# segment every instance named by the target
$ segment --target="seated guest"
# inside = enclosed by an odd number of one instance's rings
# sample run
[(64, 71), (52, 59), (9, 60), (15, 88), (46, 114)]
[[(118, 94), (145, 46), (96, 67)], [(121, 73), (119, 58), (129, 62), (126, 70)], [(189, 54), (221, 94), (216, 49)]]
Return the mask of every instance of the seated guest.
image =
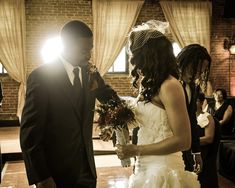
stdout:
[(203, 93), (199, 93), (197, 100), (197, 110), (196, 112), (198, 125), (197, 126), (198, 132), (200, 137), (201, 153), (202, 158), (203, 162), (203, 166), (202, 171), (198, 174), (198, 178), (201, 184), (201, 188), (208, 188), (212, 187), (214, 188), (218, 188), (218, 180), (216, 163), (216, 159), (219, 143), (220, 138), (219, 127), (219, 122), (216, 120), (214, 120), (213, 116), (207, 112), (203, 112), (202, 110), (202, 106), (205, 99), (205, 97)]
[(233, 121), (232, 123), (233, 109), (231, 105), (230, 105), (226, 99), (227, 99), (227, 94), (225, 90), (223, 89), (217, 89), (214, 94), (214, 99), (216, 100), (212, 102), (208, 104), (208, 105), (204, 111), (206, 111), (213, 115), (219, 122), (221, 126), (221, 135), (226, 136), (232, 135), (233, 133)]

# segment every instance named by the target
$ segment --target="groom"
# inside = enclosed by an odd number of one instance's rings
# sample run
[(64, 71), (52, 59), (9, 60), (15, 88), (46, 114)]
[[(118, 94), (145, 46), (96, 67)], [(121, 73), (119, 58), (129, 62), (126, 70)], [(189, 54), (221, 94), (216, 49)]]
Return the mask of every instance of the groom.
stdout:
[(88, 64), (93, 46), (92, 32), (86, 24), (80, 21), (74, 20), (65, 24), (61, 31), (61, 37), (64, 48), (63, 52), (59, 58), (53, 63), (44, 65), (33, 71), (28, 78), (26, 100), (22, 115), (20, 134), (20, 141), (26, 168), (29, 184), (35, 184), (39, 188), (50, 188), (54, 187), (61, 188), (96, 188), (96, 173), (93, 153), (92, 134), (92, 129), (95, 101), (96, 97), (101, 103), (113, 98), (119, 99), (116, 93), (108, 86), (104, 82), (97, 71)]

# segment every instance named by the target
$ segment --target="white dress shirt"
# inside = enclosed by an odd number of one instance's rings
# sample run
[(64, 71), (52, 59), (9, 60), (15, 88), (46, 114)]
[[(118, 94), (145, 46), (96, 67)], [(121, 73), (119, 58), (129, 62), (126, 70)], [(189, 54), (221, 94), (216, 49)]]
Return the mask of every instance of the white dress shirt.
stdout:
[(73, 86), (74, 84), (74, 75), (73, 70), (76, 68), (80, 69), (79, 70), (79, 76), (81, 84), (82, 86), (82, 76), (81, 67), (77, 66), (75, 67), (66, 60), (61, 56), (60, 57), (60, 58), (63, 64), (68, 75), (70, 81)]

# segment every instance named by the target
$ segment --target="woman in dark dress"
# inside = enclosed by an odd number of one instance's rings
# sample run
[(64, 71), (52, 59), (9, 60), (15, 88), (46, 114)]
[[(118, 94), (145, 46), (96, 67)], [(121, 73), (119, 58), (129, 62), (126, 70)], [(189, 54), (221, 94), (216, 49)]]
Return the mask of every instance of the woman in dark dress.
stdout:
[(218, 188), (218, 178), (217, 173), (216, 160), (219, 143), (220, 138), (219, 127), (219, 122), (215, 119), (214, 119), (212, 115), (207, 112), (203, 112), (202, 110), (202, 106), (205, 99), (205, 97), (203, 93), (199, 93), (197, 100), (197, 113), (196, 111), (198, 125), (197, 126), (198, 132), (200, 137), (201, 153), (202, 158), (203, 162), (203, 167), (202, 172), (198, 173), (198, 178), (201, 184), (201, 188)]
[(216, 118), (221, 126), (221, 135), (224, 136), (229, 136), (233, 134), (233, 120), (232, 115), (233, 117), (233, 111), (232, 107), (228, 102), (226, 99), (227, 99), (227, 94), (225, 90), (223, 89), (217, 89), (214, 95), (215, 101), (212, 102), (208, 104), (208, 108), (206, 110)]

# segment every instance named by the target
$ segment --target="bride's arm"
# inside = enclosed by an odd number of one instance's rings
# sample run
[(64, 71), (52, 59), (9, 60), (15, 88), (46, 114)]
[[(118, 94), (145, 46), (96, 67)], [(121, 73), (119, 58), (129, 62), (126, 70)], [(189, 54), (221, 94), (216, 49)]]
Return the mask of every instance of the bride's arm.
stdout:
[(175, 79), (167, 79), (162, 85), (159, 93), (159, 97), (161, 101), (165, 108), (168, 118), (169, 124), (173, 132), (173, 136), (166, 139), (158, 143), (153, 144), (149, 145), (141, 145), (137, 147), (137, 153), (140, 155), (163, 155), (173, 153), (179, 151), (183, 151), (189, 149), (191, 145), (191, 136), (190, 123), (187, 111), (184, 93), (181, 84)]

